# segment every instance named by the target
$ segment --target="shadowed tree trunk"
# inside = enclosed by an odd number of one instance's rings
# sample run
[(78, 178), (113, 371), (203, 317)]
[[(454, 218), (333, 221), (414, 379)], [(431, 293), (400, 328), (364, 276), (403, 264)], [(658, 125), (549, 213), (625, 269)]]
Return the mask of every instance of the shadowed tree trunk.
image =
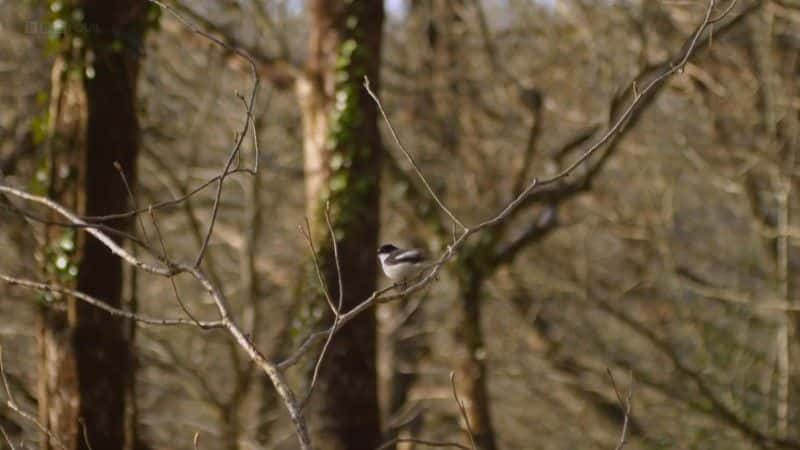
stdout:
[[(51, 197), (85, 215), (92, 216), (121, 212), (129, 208), (127, 190), (115, 165), (119, 166), (131, 186), (136, 182), (135, 166), (139, 137), (135, 100), (139, 60), (149, 5), (145, 0), (85, 1), (67, 2), (59, 12), (67, 21), (60, 54), (54, 65), (46, 165), (38, 179)], [(125, 445), (125, 408), (126, 386), (132, 382), (131, 346), (122, 321), (97, 308), (75, 300), (49, 297), (44, 302), (62, 303), (66, 311), (43, 307), (40, 332), (41, 341), (40, 414), (43, 423), (69, 449), (122, 449)], [(47, 242), (40, 251), (40, 264), (47, 277), (119, 307), (122, 293), (122, 269), (120, 260), (98, 241), (81, 233), (50, 226), (46, 231)], [(128, 225), (128, 220), (115, 220), (105, 224), (124, 231)], [(60, 448), (49, 436), (43, 435), (41, 448)]]
[[(379, 222), (379, 183), (381, 142), (377, 124), (377, 110), (362, 86), (364, 75), (368, 76), (374, 90), (378, 86), (383, 10), (382, 1), (315, 0), (310, 3), (312, 27), (306, 73), (295, 83), (303, 118), (307, 210), (325, 282), (335, 303), (339, 296), (337, 275), (331, 240), (326, 228), (324, 214), (326, 202), (330, 203), (330, 214), (338, 245), (344, 291), (343, 310), (348, 310), (369, 296), (375, 290), (377, 237)], [(315, 444), (318, 449), (375, 449), (380, 443), (380, 417), (377, 393), (376, 346), (376, 320), (372, 309), (361, 315), (337, 334), (320, 372), (310, 413)], [(317, 297), (314, 307), (329, 309), (325, 300)], [(326, 314), (325, 324), (331, 323), (331, 314)]]
[(458, 267), (458, 292), (460, 308), (458, 308), (454, 334), (460, 345), (455, 355), (456, 384), (465, 408), (467, 417), (476, 443), (481, 450), (493, 450), (497, 448), (494, 430), (492, 423), (490, 403), (488, 394), (486, 358), (487, 354), (481, 324), (481, 312), (484, 275), (466, 263)]

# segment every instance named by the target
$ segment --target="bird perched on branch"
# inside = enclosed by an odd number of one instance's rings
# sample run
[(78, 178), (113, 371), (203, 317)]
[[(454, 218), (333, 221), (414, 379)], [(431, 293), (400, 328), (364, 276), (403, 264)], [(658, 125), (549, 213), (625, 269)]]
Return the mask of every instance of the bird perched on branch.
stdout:
[(430, 266), (429, 262), (423, 251), (419, 249), (401, 249), (391, 244), (387, 244), (381, 246), (378, 250), (378, 256), (381, 262), (382, 269), (386, 276), (394, 281), (405, 282), (411, 277), (420, 273), (421, 271)]

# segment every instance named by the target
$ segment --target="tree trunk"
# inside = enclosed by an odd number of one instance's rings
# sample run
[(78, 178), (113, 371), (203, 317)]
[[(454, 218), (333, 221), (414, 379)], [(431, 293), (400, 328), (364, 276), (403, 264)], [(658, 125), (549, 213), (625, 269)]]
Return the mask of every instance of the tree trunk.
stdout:
[(476, 443), (481, 450), (493, 450), (497, 449), (492, 421), (488, 394), (486, 360), (487, 354), (481, 324), (481, 300), (484, 278), (475, 270), (462, 267), (462, 275), (458, 277), (460, 309), (455, 331), (455, 335), (461, 347), (455, 354), (456, 382), (460, 398), (464, 403), (467, 417)]
[[(382, 1), (315, 0), (310, 3), (312, 26), (307, 72), (296, 84), (303, 117), (307, 210), (325, 282), (336, 304), (339, 295), (337, 272), (330, 238), (325, 224), (324, 211), (329, 201), (331, 221), (336, 234), (343, 286), (343, 311), (348, 310), (368, 297), (375, 290), (377, 237), (379, 222), (379, 183), (381, 147), (376, 108), (362, 86), (364, 75), (368, 76), (374, 90), (378, 88), (383, 11)], [(372, 308), (351, 322), (337, 334), (327, 354), (318, 379), (311, 410), (316, 449), (375, 449), (380, 443), (380, 417), (377, 393), (376, 346), (376, 319)], [(322, 297), (315, 299), (314, 307), (330, 310)], [(332, 314), (326, 314), (325, 324), (331, 324)]]
[[(134, 185), (139, 133), (135, 104), (138, 63), (147, 17), (147, 4), (145, 0), (85, 1), (68, 3), (61, 11), (69, 20), (62, 42), (62, 52), (54, 66), (51, 109), (47, 188), (51, 197), (84, 215), (93, 216), (121, 212), (129, 209), (128, 192), (114, 164), (119, 165), (130, 185)], [(40, 386), (40, 415), (43, 422), (68, 448), (121, 449), (125, 444), (125, 400), (127, 384), (132, 382), (131, 345), (121, 320), (82, 302), (66, 299), (66, 312), (47, 308), (43, 313), (40, 328), (42, 359)], [(40, 253), (42, 269), (51, 280), (74, 287), (115, 307), (121, 306), (122, 268), (120, 260), (95, 238), (50, 226), (46, 233), (48, 242)], [(105, 223), (122, 231), (128, 227), (128, 220), (117, 220)], [(42, 449), (59, 448), (48, 436), (43, 436)]]

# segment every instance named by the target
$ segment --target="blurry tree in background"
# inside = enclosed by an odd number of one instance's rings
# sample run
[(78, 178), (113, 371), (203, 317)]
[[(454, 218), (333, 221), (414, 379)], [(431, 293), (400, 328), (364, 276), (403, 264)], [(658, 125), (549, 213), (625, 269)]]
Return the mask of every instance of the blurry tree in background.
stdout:
[[(362, 87), (366, 75), (377, 90), (383, 20), (383, 4), (376, 1), (340, 1), (316, 0), (310, 3), (311, 20), (310, 48), (305, 73), (296, 86), (303, 122), (307, 214), (311, 223), (311, 234), (319, 247), (317, 257), (322, 273), (323, 288), (329, 291), (333, 306), (342, 312), (350, 310), (372, 294), (376, 285), (376, 254), (379, 218), (379, 185), (381, 145), (375, 105)], [(312, 410), (317, 446), (322, 449), (374, 448), (380, 445), (381, 430), (377, 386), (375, 309), (370, 309), (336, 335), (321, 368), (317, 382), (317, 407)], [(335, 235), (339, 261), (334, 258), (334, 250), (325, 219), (326, 205), (330, 205), (330, 222)], [(315, 294), (312, 308), (329, 310), (324, 299)], [(328, 310), (321, 324), (330, 323), (333, 316)]]
[[(50, 371), (62, 381), (36, 376), (37, 312), (61, 295), (0, 284), (0, 338), (12, 403), (0, 402), (0, 425), (13, 441), (56, 447), (11, 406), (46, 412), (40, 421), (72, 446), (83, 445), (77, 408), (82, 408), (92, 449), (123, 447), (92, 434), (120, 418), (124, 389), (107, 401), (60, 402), (84, 395), (77, 388), (115, 390), (135, 375), (138, 413), (127, 422), (152, 449), (295, 449), (307, 419), (313, 449), (376, 448), (383, 439), (399, 450), (426, 448), (417, 439), (485, 449), (632, 448), (799, 448), (797, 307), (799, 258), (797, 153), (800, 140), (800, 5), (794, 0), (591, 1), (409, 0), (402, 1), (190, 0), (166, 3), (225, 47), (167, 13), (139, 51), (128, 51), (128, 38), (142, 34), (125, 32), (105, 61), (98, 43), (50, 28), (60, 17), (64, 31), (122, 30), (147, 14), (121, 1), (3, 4), (0, 38), (0, 187), (45, 193), (82, 215), (97, 216), (132, 208), (113, 162), (118, 161), (140, 206), (155, 205), (136, 228), (123, 220), (101, 222), (130, 232), (125, 249), (139, 248), (139, 263), (164, 266), (169, 280), (132, 266), (130, 295), (138, 300), (135, 361), (120, 318), (70, 303), (67, 311), (47, 309), (52, 362), (73, 370)], [(87, 292), (121, 308), (117, 257), (86, 267), (89, 256), (111, 257), (73, 221), (14, 195), (0, 195), (0, 277), (45, 281)], [(541, 180), (570, 166), (621, 117), (628, 117), (595, 154), (564, 179), (539, 187), (501, 222), (470, 237), (421, 292), (364, 309), (335, 333), (320, 360), (328, 332), (307, 333), (330, 326), (340, 295), (334, 248), (324, 215), (328, 212), (342, 267), (343, 314), (370, 296), (376, 285), (378, 223), (382, 242), (428, 246), (433, 255), (447, 254), (461, 229), (429, 193), (428, 187), (469, 227), (497, 214), (536, 177)], [(98, 355), (102, 344), (125, 348), (102, 353), (112, 369), (95, 362), (81, 380), (80, 357), (67, 342), (69, 318), (112, 334), (78, 345), (85, 355)], [(429, 185), (424, 184), (389, 132), (381, 143), (374, 104), (361, 86), (364, 74)], [(248, 51), (264, 84), (250, 119), (236, 93), (251, 88), (250, 69), (234, 48)], [(102, 142), (102, 158), (82, 159), (92, 148), (92, 122), (115, 132), (95, 134), (124, 143)], [(691, 44), (695, 52), (682, 70), (643, 93), (644, 85), (673, 70)], [(307, 217), (322, 276), (318, 280), (302, 229)], [(713, 29), (691, 39), (710, 3)], [(180, 326), (149, 326), (143, 318), (181, 317)], [(203, 247), (197, 267), (207, 279), (181, 265)], [(628, 386), (634, 406), (620, 438)], [(56, 75), (70, 66), (75, 76), (44, 76), (53, 55)], [(60, 37), (56, 53), (46, 54), (47, 32)], [(134, 102), (137, 61), (141, 58), (140, 102)], [(320, 369), (306, 407), (309, 373)], [(233, 155), (230, 173), (220, 172), (220, 159)], [(34, 392), (39, 383), (61, 398)], [(88, 279), (102, 271), (115, 272), (99, 281)], [(464, 406), (463, 416), (453, 397), (454, 386)], [(134, 111), (140, 116), (141, 132), (137, 141)], [(248, 139), (229, 151), (244, 129)], [(138, 177), (131, 159), (139, 147)], [(77, 4), (96, 10), (73, 14)]]
[[(36, 175), (37, 188), (49, 197), (86, 216), (102, 216), (128, 211), (131, 207), (129, 186), (135, 186), (139, 131), (136, 107), (137, 81), (149, 6), (145, 0), (50, 2), (52, 23), (64, 28), (56, 42), (58, 55), (53, 65), (44, 158)], [(44, 292), (41, 299), (40, 357), (41, 361), (39, 404), (41, 423), (58, 438), (55, 442), (47, 432), (41, 435), (42, 449), (61, 448), (60, 441), (69, 449), (123, 448), (126, 442), (125, 417), (126, 390), (133, 381), (131, 336), (126, 335), (125, 321), (73, 298)], [(36, 232), (42, 237), (38, 256), (42, 277), (101, 299), (111, 306), (121, 307), (123, 286), (122, 263), (104, 244), (69, 227), (63, 228), (57, 215), (50, 214), (53, 223)], [(128, 231), (129, 219), (119, 219), (105, 222), (113, 230)]]

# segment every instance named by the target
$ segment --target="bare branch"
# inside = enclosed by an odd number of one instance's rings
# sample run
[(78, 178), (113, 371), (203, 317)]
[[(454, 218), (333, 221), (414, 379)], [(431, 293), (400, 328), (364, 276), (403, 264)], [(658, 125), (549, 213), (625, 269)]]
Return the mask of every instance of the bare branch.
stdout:
[(452, 388), (453, 397), (458, 407), (466, 426), (466, 433), (470, 439), (471, 445), (472, 450), (477, 450), (477, 446), (474, 438), (474, 434), (471, 427), (466, 409), (463, 403), (458, 396), (455, 379), (455, 372), (451, 371), (450, 376), (450, 380)]
[(423, 183), (431, 196), (441, 209), (450, 217), (452, 221), (459, 225), (463, 229), (467, 228), (452, 212), (441, 200), (431, 187), (426, 178), (422, 173), (414, 158), (407, 150), (401, 142), (395, 131), (384, 110), (380, 101), (374, 92), (370, 88), (369, 79), (364, 75), (364, 87), (375, 102), (389, 129), (396, 143), (403, 153), (420, 179)]
[[(129, 184), (126, 176), (122, 167), (118, 161), (114, 161), (113, 165), (115, 169), (118, 173), (123, 183), (132, 205), (134, 209), (138, 209), (138, 203), (134, 194)], [(140, 230), (145, 241), (148, 242), (149, 240), (142, 218), (139, 216), (137, 216), (137, 222), (140, 228)]]
[[(523, 153), (523, 160), (516, 173), (512, 178), (514, 180), (512, 184), (512, 195), (518, 195), (524, 186), (528, 175), (527, 174), (536, 154), (538, 140), (541, 133), (542, 125), (542, 116), (541, 111), (542, 105), (541, 94), (535, 90), (534, 100), (531, 106), (531, 126), (528, 135), (526, 146)], [(477, 4), (480, 0), (475, 0)]]
[[(275, 365), (269, 363), (266, 359), (255, 347), (230, 316), (230, 311), (225, 298), (222, 294), (197, 267), (179, 263), (171, 263), (166, 267), (154, 266), (143, 262), (132, 255), (120, 246), (112, 239), (97, 229), (87, 228), (88, 232), (109, 248), (112, 252), (133, 266), (150, 273), (166, 277), (170, 277), (180, 273), (188, 273), (203, 286), (214, 302), (220, 315), (221, 326), (227, 329), (237, 343), (248, 355), (269, 377), (285, 404), (295, 425), (297, 435), (304, 450), (311, 448), (310, 439), (302, 413), (292, 391)], [(46, 206), (74, 223), (85, 224), (81, 219), (58, 203), (46, 198), (29, 194), (14, 188), (0, 185), (0, 193), (4, 193)], [(89, 297), (84, 294), (58, 287), (37, 283), (28, 282), (25, 285), (39, 289), (59, 291), (75, 296), (82, 295), (85, 302)], [(19, 281), (3, 275), (5, 282)]]
[(308, 219), (306, 217), (305, 224), (305, 228), (300, 227), (300, 230), (307, 242), (312, 258), (312, 260), (321, 289), (330, 309), (334, 315), (338, 315), (336, 306), (334, 304), (321, 269), (317, 252), (311, 233), (310, 226)]
[(9, 446), (11, 450), (16, 450), (16, 448), (12, 442), (11, 441), (5, 429), (1, 424), (0, 426), (0, 432), (3, 436), (6, 442)]
[(85, 443), (88, 450), (93, 450), (89, 440), (88, 433), (85, 420), (81, 417), (80, 418), (79, 416), (78, 421), (81, 426), (84, 443)]
[(447, 448), (457, 448), (465, 450), (479, 450), (474, 439), (472, 430), (465, 407), (458, 395), (455, 379), (455, 373), (450, 371), (450, 379), (453, 397), (458, 407), (461, 416), (465, 424), (465, 433), (468, 437), (470, 442), (470, 446), (468, 446), (454, 442), (432, 441), (414, 438), (396, 438), (386, 442), (375, 450), (379, 450), (389, 448), (398, 443), (413, 443), (430, 447)]
[[(176, 207), (182, 204), (187, 200), (204, 190), (211, 185), (219, 181), (223, 175), (216, 175), (177, 198), (170, 200), (164, 201), (122, 213), (118, 213), (96, 216), (78, 216), (85, 221), (100, 222), (123, 218), (132, 217), (138, 214), (146, 213), (150, 210), (158, 210), (171, 207)], [(254, 175), (252, 169), (242, 168), (230, 170), (227, 174), (228, 177), (235, 174), (244, 173)]]
[(30, 194), (21, 190), (0, 184), (0, 193), (20, 198), (24, 200), (42, 205), (54, 211), (69, 221), (73, 224), (85, 227), (86, 231), (106, 246), (113, 253), (131, 265), (147, 272), (162, 276), (166, 276), (173, 273), (175, 269), (165, 266), (157, 266), (145, 263), (136, 258), (106, 234), (80, 218), (75, 214), (51, 199), (44, 197)]
[(29, 223), (37, 223), (65, 228), (76, 229), (80, 229), (93, 228), (104, 231), (110, 235), (116, 236), (127, 239), (152, 253), (152, 249), (150, 249), (147, 243), (141, 240), (132, 234), (101, 223), (82, 223), (78, 224), (67, 222), (62, 222), (46, 219), (24, 210), (11, 203), (6, 196), (0, 196), (0, 208), (21, 216)]
[(218, 215), (223, 187), (225, 178), (231, 173), (231, 168), (238, 155), (251, 123), (260, 81), (256, 64), (254, 60), (247, 51), (229, 44), (198, 28), (190, 23), (171, 7), (158, 0), (148, 0), (171, 13), (178, 20), (193, 32), (210, 40), (224, 49), (231, 51), (247, 61), (250, 65), (253, 84), (248, 101), (246, 103), (246, 116), (243, 128), (237, 135), (234, 146), (230, 153), (217, 182), (217, 187), (211, 217), (205, 237), (194, 263), (194, 267), (199, 267), (209, 244)]
[(511, 262), (518, 253), (522, 249), (531, 243), (540, 241), (554, 231), (558, 223), (557, 206), (550, 204), (539, 215), (538, 219), (509, 243), (499, 248), (492, 260), (494, 266)]
[[(339, 257), (337, 240), (330, 217), (330, 202), (326, 202), (325, 209), (325, 218), (333, 248), (338, 284), (338, 298), (336, 308), (331, 304), (334, 320), (333, 324), (315, 365), (312, 378), (308, 392), (301, 405), (305, 405), (312, 395), (324, 357), (333, 339), (340, 318), (340, 314), (343, 304), (344, 286), (343, 288), (342, 274)], [(317, 270), (319, 274), (319, 268), (317, 263)], [(309, 233), (309, 242), (311, 242), (310, 237)], [(316, 254), (315, 256), (315, 265), (316, 263)], [(325, 294), (330, 298), (328, 293)]]
[[(174, 276), (168, 276), (176, 300), (186, 315), (199, 327), (203, 328), (200, 323), (189, 310), (188, 308), (181, 299)], [(166, 246), (159, 226), (154, 213), (151, 209), (150, 214), (151, 220), (157, 235), (162, 251), (163, 260), (170, 261), (167, 252)]]
[(121, 317), (148, 325), (170, 326), (179, 325), (190, 325), (197, 326), (204, 329), (219, 328), (224, 328), (223, 321), (201, 321), (178, 318), (159, 318), (151, 317), (113, 307), (103, 301), (78, 291), (57, 285), (44, 283), (12, 277), (4, 274), (0, 274), (0, 279), (13, 286), (19, 286), (43, 292), (50, 292), (73, 297), (93, 306), (105, 311), (113, 316)]
[[(60, 447), (65, 450), (66, 450), (66, 446), (46, 427), (37, 419), (32, 415), (21, 409), (14, 399), (11, 392), (5, 372), (5, 367), (3, 361), (2, 346), (0, 343), (0, 378), (2, 381), (8, 399), (6, 403), (10, 409), (22, 417), (35, 425), (38, 429), (46, 434)], [(2, 432), (5, 436), (5, 431)]]
[(624, 416), (623, 419), (623, 424), (619, 441), (616, 450), (622, 450), (626, 442), (626, 438), (632, 407), (631, 398), (632, 400), (633, 386), (634, 383), (633, 378), (633, 372), (631, 371), (629, 376), (630, 380), (630, 383), (627, 395), (624, 400), (617, 386), (611, 370), (607, 368), (607, 373), (612, 385)]

